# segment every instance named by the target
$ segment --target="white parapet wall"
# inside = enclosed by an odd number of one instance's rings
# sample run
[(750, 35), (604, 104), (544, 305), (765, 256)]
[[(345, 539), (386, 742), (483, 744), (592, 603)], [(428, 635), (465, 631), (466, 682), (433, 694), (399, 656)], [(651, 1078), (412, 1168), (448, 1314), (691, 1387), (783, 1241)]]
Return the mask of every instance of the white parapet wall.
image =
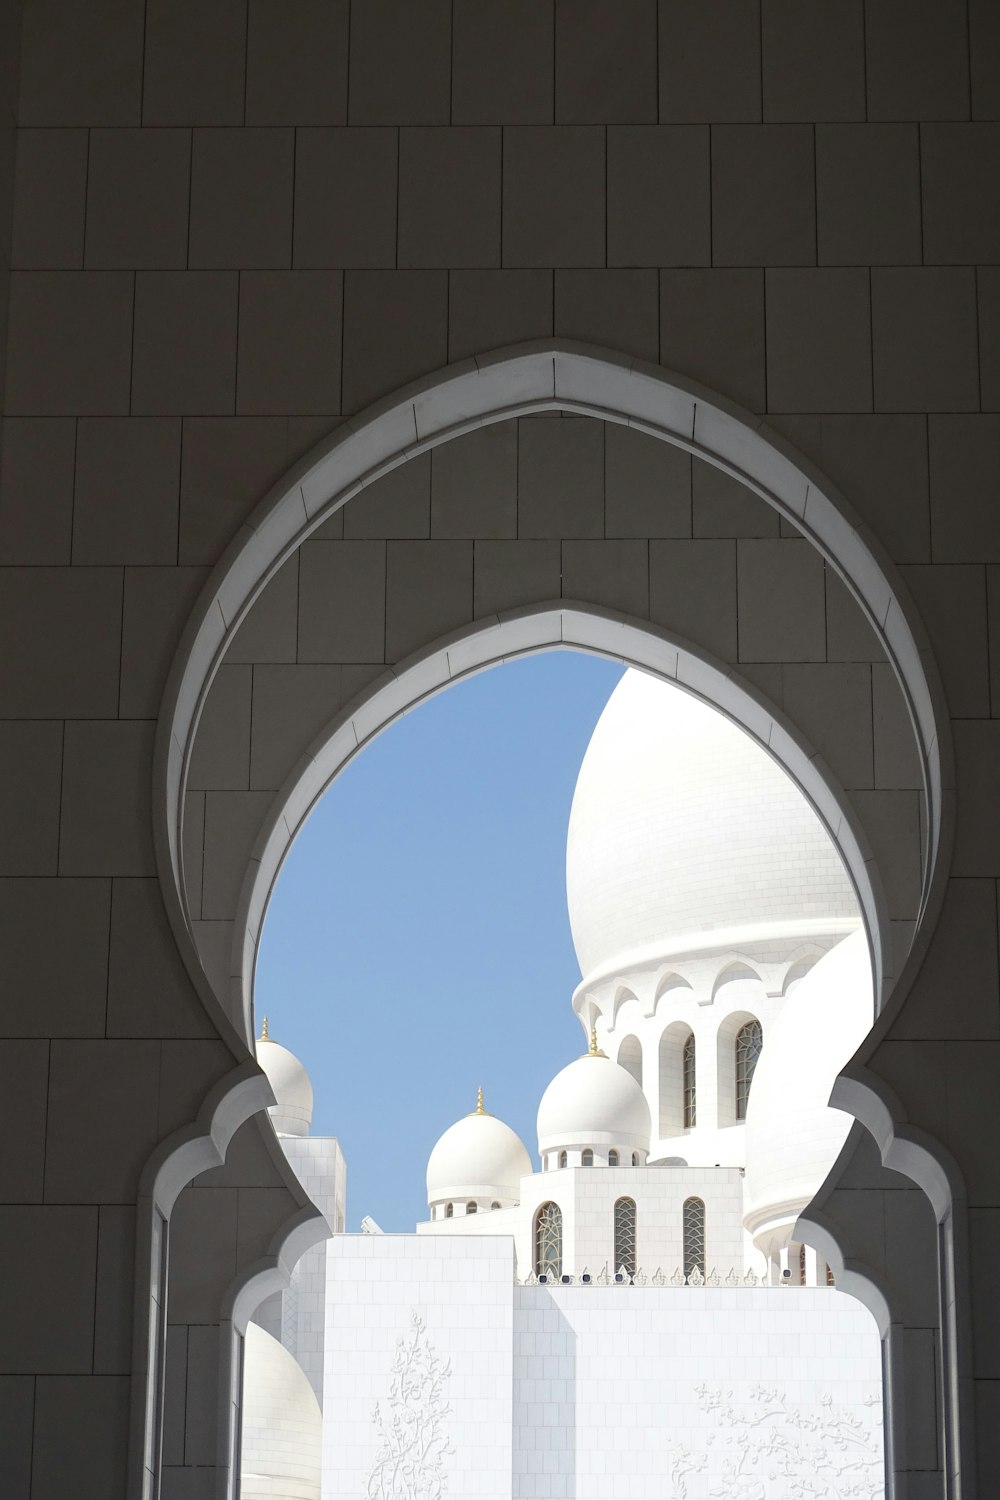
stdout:
[[(524, 1286), (515, 1284), (512, 1244), (506, 1237), (342, 1236), (331, 1243), (325, 1382), (323, 1500), (387, 1500), (403, 1493), (516, 1500), (793, 1500), (813, 1491), (883, 1500), (881, 1343), (870, 1314), (836, 1289), (792, 1287)], [(398, 1489), (404, 1470), (411, 1490)]]

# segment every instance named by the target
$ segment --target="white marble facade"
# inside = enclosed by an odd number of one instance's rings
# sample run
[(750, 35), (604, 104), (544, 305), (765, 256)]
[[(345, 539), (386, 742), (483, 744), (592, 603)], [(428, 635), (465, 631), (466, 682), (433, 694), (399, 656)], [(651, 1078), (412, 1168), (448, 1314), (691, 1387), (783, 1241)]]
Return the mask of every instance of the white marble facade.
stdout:
[(805, 1494), (849, 1494), (872, 1500), (883, 1494), (880, 1340), (869, 1314), (854, 1301), (831, 1289), (516, 1285), (510, 1239), (347, 1235), (330, 1244), (322, 1500), (394, 1500), (401, 1496), (493, 1497), (497, 1500), (709, 1500), (797, 1500)]

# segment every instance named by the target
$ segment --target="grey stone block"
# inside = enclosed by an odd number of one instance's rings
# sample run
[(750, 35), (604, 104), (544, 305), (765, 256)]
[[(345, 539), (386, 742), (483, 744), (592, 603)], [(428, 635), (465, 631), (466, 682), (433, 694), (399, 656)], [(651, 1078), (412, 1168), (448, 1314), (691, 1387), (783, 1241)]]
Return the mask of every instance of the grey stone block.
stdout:
[(425, 453), (408, 460), (368, 486), (345, 506), (343, 512), (343, 535), (349, 538), (428, 538), (430, 534), (431, 486), (431, 453)]
[(181, 423), (176, 418), (89, 418), (78, 423), (75, 500), (73, 519), (73, 562), (87, 564), (168, 564), (176, 562), (181, 440)]
[(761, 61), (759, 0), (659, 0), (659, 120), (682, 123), (761, 120)]
[(686, 452), (672, 445), (620, 424), (607, 423), (604, 430), (605, 454), (605, 535), (610, 538), (684, 537), (691, 536), (691, 458)]
[(970, 267), (875, 269), (871, 285), (875, 408), (888, 411), (959, 411), (979, 408), (975, 271)]
[(154, 722), (134, 720), (130, 721), (72, 721), (67, 724), (64, 743), (59, 855), (59, 875), (78, 876), (118, 875), (145, 876), (156, 874), (152, 844), (151, 777)]
[[(115, 717), (117, 704), (122, 598), (121, 569), (72, 567), (7, 570), (0, 588), (0, 693), (8, 718)], [(32, 651), (25, 651), (25, 642), (32, 642)]]
[(136, 1038), (209, 1037), (216, 1035), (211, 1021), (187, 978), (155, 879), (117, 879), (113, 882), (108, 977), (107, 1026), (108, 1036)]
[(657, 363), (659, 344), (657, 272), (650, 270), (568, 270), (555, 272), (555, 335), (608, 348), (653, 363)]
[(967, 119), (970, 112), (966, 0), (882, 0), (866, 7), (866, 48), (868, 115), (869, 120)]
[(89, 269), (160, 269), (183, 268), (187, 265), (191, 148), (190, 131), (183, 129), (116, 129), (91, 132), (88, 178), (85, 266)]
[(555, 6), (555, 122), (561, 124), (656, 123), (658, 107), (657, 90), (657, 0), (619, 0), (611, 9), (601, 0), (575, 0)]
[(294, 266), (301, 267), (379, 268), (395, 266), (396, 256), (398, 132), (390, 128), (358, 128), (344, 129), (302, 129), (297, 132), (295, 183)]
[(710, 224), (711, 218), (710, 137), (708, 126), (616, 126), (607, 130), (608, 264), (612, 266), (701, 266), (711, 262)]
[(998, 152), (1000, 148), (1000, 124), (958, 124), (926, 123), (921, 125), (921, 167), (923, 198), (924, 259), (927, 264), (996, 263), (1000, 258), (1000, 200), (996, 188)]
[(761, 0), (763, 102), (764, 121), (864, 120), (866, 112), (864, 56), (864, 0), (819, 0), (805, 7), (796, 0)]
[(603, 536), (603, 469), (604, 425), (597, 420), (575, 417), (527, 417), (519, 421), (518, 456), (518, 537), (526, 538)]
[(299, 661), (323, 663), (385, 661), (385, 542), (375, 541), (323, 541), (305, 542), (300, 555)]
[(78, 415), (123, 414), (128, 413), (132, 333), (132, 275), (126, 272), (13, 272), (11, 280), (8, 326), (8, 357), (6, 381), (6, 407), (8, 415)]
[[(5, 958), (0, 991), (5, 1008), (7, 1035), (23, 1037), (86, 1036), (102, 1037), (105, 1033), (111, 881), (30, 878), (0, 880), (0, 930)], [(53, 933), (59, 933), (60, 942), (53, 942)], [(26, 994), (32, 996), (30, 1005), (24, 1003)]]
[(650, 593), (650, 617), (653, 622), (700, 646), (722, 661), (735, 662), (737, 653), (736, 574), (736, 545), (731, 541), (713, 540), (655, 541), (649, 543)]
[(764, 312), (764, 271), (752, 268), (710, 270), (671, 270), (660, 272), (660, 361), (664, 366), (700, 382), (757, 412), (765, 409)]
[(509, 267), (567, 267), (600, 266), (605, 263), (605, 134), (597, 126), (562, 126), (553, 128), (507, 127), (504, 134), (503, 181), (503, 265)]
[(83, 264), (88, 162), (88, 131), (80, 129), (23, 129), (18, 132), (16, 169), (11, 236), (11, 264), (17, 269), (79, 269)]
[(719, 125), (712, 128), (712, 256), (715, 266), (781, 266), (812, 265), (816, 262), (814, 155), (813, 131), (805, 125)]
[(920, 150), (918, 128), (915, 124), (819, 124), (816, 128), (818, 259), (820, 265), (919, 264), (922, 258), (920, 185)]
[(197, 271), (193, 272), (143, 272), (136, 276), (132, 394), (133, 413), (154, 415), (220, 415), (233, 413), (236, 363), (238, 278), (235, 272)]
[(282, 268), (291, 266), (294, 134), (291, 129), (195, 129), (192, 144), (190, 252), (190, 268)]
[(0, 561), (4, 564), (65, 564), (70, 562), (76, 431), (76, 422), (70, 418), (7, 418), (3, 424), (0, 457)]
[(440, 636), (465, 624), (472, 618), (473, 598), (473, 543), (465, 540), (389, 541), (387, 546), (386, 595), (386, 658), (390, 663), (402, 660)]
[(242, 125), (245, 99), (247, 0), (218, 0), (207, 6), (200, 0), (149, 0), (145, 14), (145, 61), (142, 108), (144, 125)]
[[(29, 1375), (53, 1370), (90, 1372), (92, 1365), (94, 1302), (98, 1215), (95, 1207), (52, 1205), (7, 1205), (0, 1209), (0, 1266), (5, 1274), (14, 1278), (22, 1290), (5, 1319), (2, 1360), (5, 1371), (15, 1370)], [(50, 1307), (50, 1314), (39, 1327), (37, 1307), (42, 1301)], [(48, 1438), (57, 1452), (63, 1452), (52, 1429)], [(53, 1377), (40, 1383), (48, 1387)]]
[(349, 0), (299, 0), (291, 7), (283, 0), (250, 0), (248, 11), (246, 101), (246, 124), (253, 126), (317, 125), (346, 125), (348, 62)]
[(414, 127), (399, 131), (398, 264), (402, 267), (488, 267), (500, 265), (500, 208), (501, 134), (500, 128), (470, 127), (428, 128)]
[(561, 590), (561, 549), (559, 540), (477, 540), (474, 544), (474, 614), (478, 618), (506, 609), (557, 600)]
[(482, 427), (436, 448), (432, 455), (431, 488), (431, 534), (437, 538), (511, 538), (516, 535), (517, 513), (517, 421), (507, 421)]
[(180, 497), (179, 562), (183, 564), (213, 563), (231, 537), (286, 468), (285, 423), (280, 417), (190, 418), (184, 422)]
[(692, 535), (699, 537), (733, 538), (744, 537), (777, 537), (779, 533), (779, 513), (731, 476), (711, 464), (695, 459), (692, 464)]
[(562, 593), (564, 598), (625, 612), (644, 619), (649, 613), (649, 573), (648, 542), (637, 540), (593, 540), (565, 541), (562, 545)]
[(987, 582), (983, 566), (945, 565), (937, 562), (934, 566), (908, 566), (901, 570), (929, 636), (940, 671), (951, 715), (957, 718), (987, 718), (990, 712), (990, 670), (987, 627)]
[(196, 790), (240, 790), (249, 787), (252, 669), (249, 665), (223, 664), (214, 677), (200, 717), (192, 751), (188, 776), (191, 787)]
[(304, 271), (248, 271), (240, 275), (239, 349), (237, 379), (237, 409), (241, 414), (326, 413), (339, 411), (341, 396), (342, 277), (338, 272)]
[(934, 563), (1000, 563), (1000, 416), (975, 414), (971, 415), (932, 415), (929, 419), (929, 448), (932, 552)]
[(24, 8), (18, 107), (20, 123), (27, 126), (91, 125), (126, 126), (138, 124), (142, 93), (143, 11), (131, 0), (96, 0), (85, 5), (67, 5), (60, 0), (41, 0)]
[(352, 11), (350, 35), (349, 125), (380, 125), (445, 124), (449, 123), (451, 47), (451, 0), (426, 0), (419, 6), (400, 5), (392, 0), (369, 0)]
[(59, 799), (62, 752), (62, 725), (56, 721), (0, 720), (0, 825), (4, 831), (0, 849), (0, 876), (51, 876), (57, 873), (59, 825)]
[(125, 568), (119, 703), (119, 713), (123, 718), (154, 719), (159, 710), (167, 675), (182, 629), (209, 572), (205, 567), (143, 567)]
[(553, 331), (553, 273), (548, 270), (457, 270), (449, 274), (448, 360), (456, 361), (510, 344), (551, 335)]
[(409, 270), (396, 272), (350, 271), (345, 274), (344, 301), (344, 372), (343, 411), (352, 413), (425, 373), (443, 366), (447, 360), (447, 315), (448, 273), (442, 270)]
[(340, 666), (300, 665), (291, 666), (267, 665), (255, 666), (253, 681), (253, 720), (251, 750), (250, 782), (252, 789), (279, 789), (306, 747), (318, 736), (338, 711), (342, 700)]
[(862, 268), (824, 268), (820, 269), (769, 269), (766, 274), (767, 327), (767, 384), (769, 408), (782, 412), (858, 412), (872, 408), (872, 377), (868, 272)]
[(739, 659), (748, 661), (805, 662), (825, 660), (826, 648), (823, 576), (823, 560), (817, 550), (805, 540), (784, 539), (780, 540), (744, 540), (737, 544), (738, 567)]
[(553, 7), (531, 0), (454, 0), (452, 40), (452, 124), (547, 124), (553, 120)]
[(279, 569), (266, 585), (237, 631), (226, 652), (226, 663), (266, 663), (295, 662), (297, 652), (299, 555), (296, 551)]

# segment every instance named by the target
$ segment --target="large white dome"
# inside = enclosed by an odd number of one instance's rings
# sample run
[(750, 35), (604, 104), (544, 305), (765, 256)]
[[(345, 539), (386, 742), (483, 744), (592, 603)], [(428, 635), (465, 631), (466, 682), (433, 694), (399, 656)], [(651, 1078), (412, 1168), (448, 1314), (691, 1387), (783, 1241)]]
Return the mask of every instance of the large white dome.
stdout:
[(321, 1483), (322, 1414), (308, 1378), (292, 1355), (272, 1336), (252, 1322), (246, 1328), (242, 1415), (241, 1496), (249, 1500), (319, 1500)]
[(784, 771), (741, 729), (696, 698), (643, 672), (629, 669), (613, 692), (595, 729), (579, 773), (570, 817), (567, 846), (567, 894), (573, 941), (584, 978), (623, 966), (625, 955), (666, 953), (716, 930), (764, 937), (801, 930), (806, 920), (856, 917), (855, 895), (834, 846), (812, 808)]
[(268, 1109), (276, 1132), (280, 1135), (301, 1137), (307, 1135), (311, 1124), (313, 1109), (313, 1090), (309, 1076), (303, 1064), (291, 1051), (270, 1039), (265, 1018), (263, 1034), (256, 1041), (257, 1060), (268, 1079), (277, 1103)]
[(547, 1151), (593, 1147), (622, 1149), (626, 1152), (642, 1151), (644, 1160), (650, 1146), (651, 1120), (648, 1104), (640, 1086), (625, 1068), (601, 1054), (586, 1054), (562, 1069), (548, 1085), (540, 1102), (537, 1115), (538, 1150), (543, 1154)]
[(852, 933), (823, 957), (797, 986), (767, 1036), (753, 1079), (746, 1117), (746, 1224), (753, 1234), (767, 1233), (770, 1228), (792, 1223), (820, 1187), (842, 1147), (853, 1122), (852, 1117), (827, 1105), (835, 1078), (869, 1032), (873, 1018), (873, 983), (865, 933)]
[(521, 1179), (533, 1172), (531, 1160), (522, 1140), (508, 1125), (489, 1113), (478, 1110), (450, 1126), (435, 1144), (428, 1161), (426, 1177), (428, 1203), (430, 1207), (451, 1200), (483, 1199), (498, 1200), (505, 1208), (519, 1201)]

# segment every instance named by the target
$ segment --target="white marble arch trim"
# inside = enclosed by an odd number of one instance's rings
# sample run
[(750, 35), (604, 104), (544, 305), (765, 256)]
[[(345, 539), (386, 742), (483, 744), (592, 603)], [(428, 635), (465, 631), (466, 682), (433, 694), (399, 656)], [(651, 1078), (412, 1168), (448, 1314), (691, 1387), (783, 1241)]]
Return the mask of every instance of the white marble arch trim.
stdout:
[(580, 603), (556, 601), (488, 617), (450, 635), (387, 672), (335, 716), (300, 759), (275, 798), (251, 856), (234, 920), (230, 1002), (232, 1022), (253, 1036), (252, 993), (258, 941), (275, 881), (297, 832), (335, 776), (376, 737), (408, 710), (457, 682), (506, 660), (554, 649), (573, 648), (639, 667), (678, 685), (725, 714), (747, 732), (788, 772), (810, 802), (841, 854), (855, 890), (867, 932), (878, 995), (886, 993), (891, 984), (888, 913), (878, 871), (862, 827), (824, 761), (758, 689), (693, 645), (625, 614)]
[(477, 426), (535, 411), (557, 409), (622, 423), (691, 452), (745, 484), (805, 532), (844, 581), (882, 643), (899, 680), (913, 726), (927, 805), (928, 840), (923, 875), (923, 906), (940, 904), (940, 868), (952, 835), (946, 793), (954, 785), (945, 701), (922, 624), (890, 559), (844, 499), (815, 468), (760, 419), (681, 376), (607, 350), (565, 341), (547, 340), (517, 345), (446, 367), (385, 398), (346, 423), (286, 475), (239, 530), (212, 573), (185, 630), (170, 673), (159, 720), (154, 772), (154, 833), (162, 887), (172, 925), (197, 989), (207, 999), (190, 928), (179, 853), (187, 763), (202, 706), (229, 639), (270, 577), (314, 528), (371, 482), (416, 455)]

